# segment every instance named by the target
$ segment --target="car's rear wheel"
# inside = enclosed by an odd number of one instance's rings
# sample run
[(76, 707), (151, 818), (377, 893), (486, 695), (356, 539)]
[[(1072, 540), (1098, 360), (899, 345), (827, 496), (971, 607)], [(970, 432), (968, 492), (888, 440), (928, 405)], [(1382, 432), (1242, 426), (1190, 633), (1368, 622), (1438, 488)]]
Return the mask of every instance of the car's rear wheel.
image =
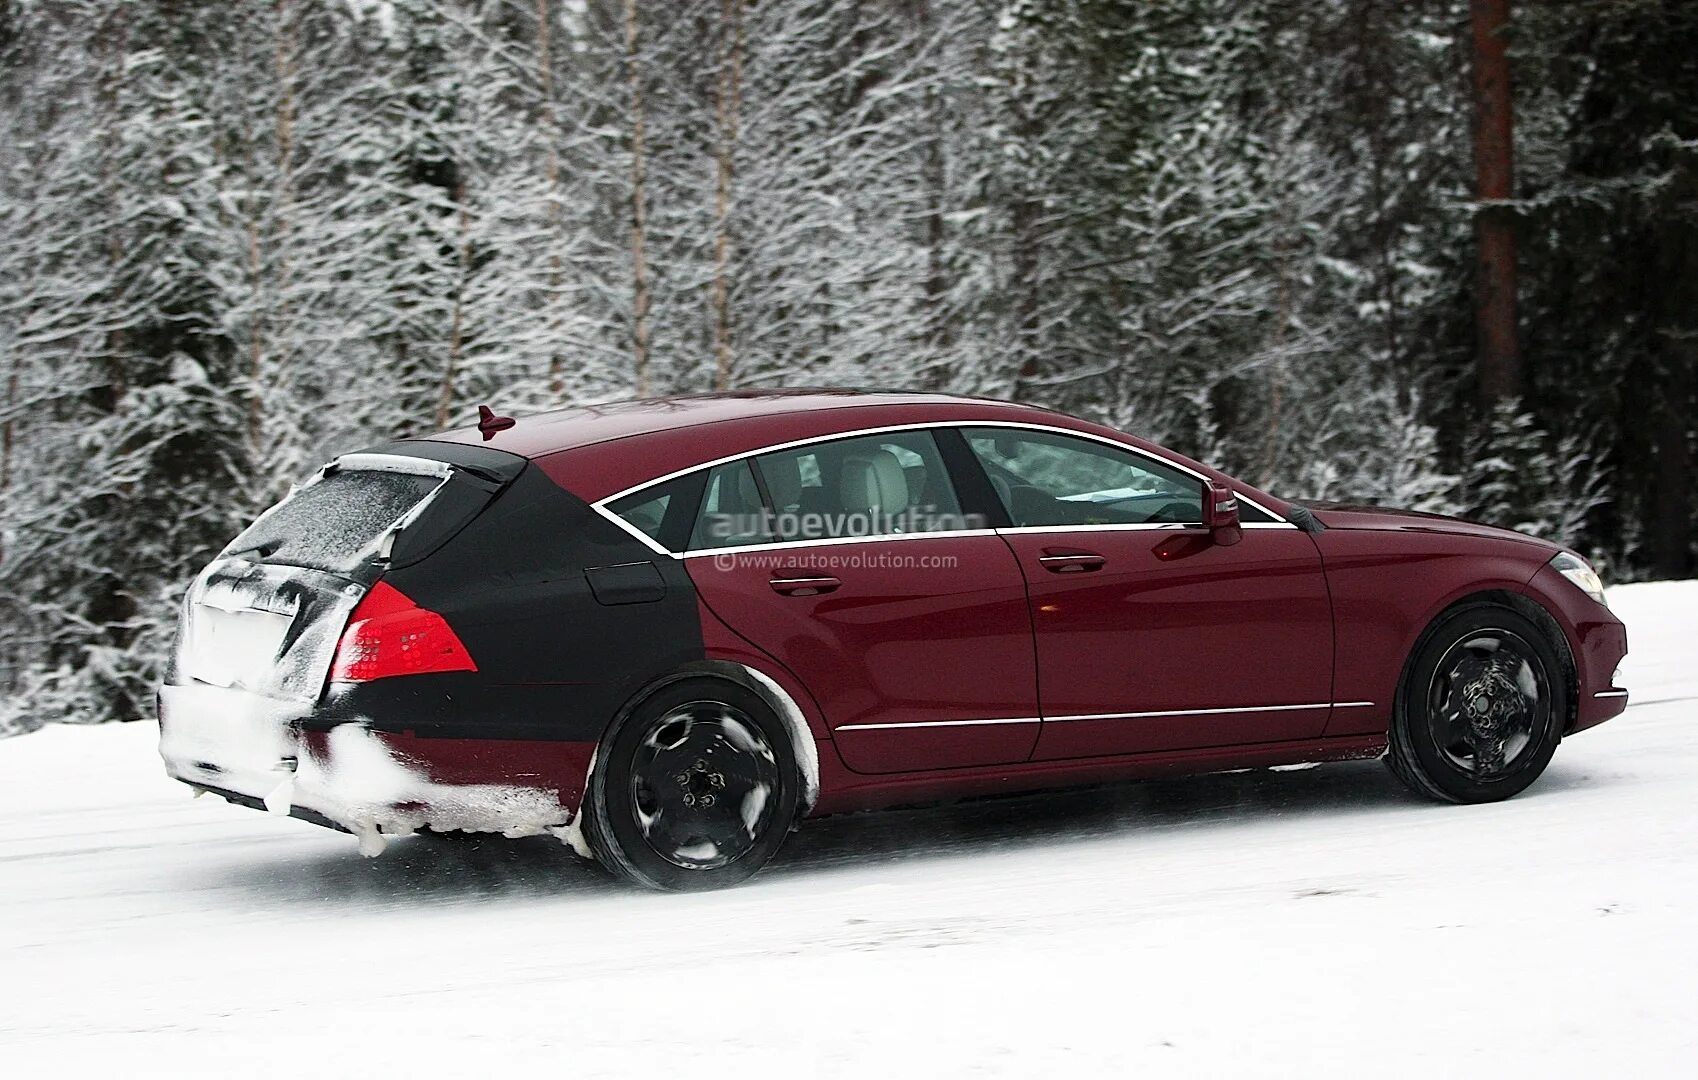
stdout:
[(1569, 708), (1569, 687), (1553, 643), (1541, 627), (1517, 611), (1495, 603), (1472, 604), (1444, 615), (1423, 637), (1399, 687), (1386, 760), (1394, 773), (1415, 792), (1440, 801), (1471, 803), (1497, 801), (1518, 794), (1538, 778), (1555, 752)]
[(749, 689), (716, 679), (688, 679), (662, 687), (633, 708), (603, 742), (584, 802), (584, 835), (597, 859), (617, 876), (652, 889), (678, 890), (720, 887), (746, 880), (775, 854), (794, 821), (798, 800), (798, 772), (785, 726), (761, 698)]

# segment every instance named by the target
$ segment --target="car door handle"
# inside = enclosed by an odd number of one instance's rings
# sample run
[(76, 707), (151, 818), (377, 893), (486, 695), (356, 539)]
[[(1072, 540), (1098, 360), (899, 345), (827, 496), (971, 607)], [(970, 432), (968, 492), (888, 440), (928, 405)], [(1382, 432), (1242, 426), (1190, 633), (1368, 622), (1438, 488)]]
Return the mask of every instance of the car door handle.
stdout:
[(1049, 553), (1041, 555), (1038, 560), (1043, 567), (1053, 573), (1081, 573), (1098, 571), (1106, 564), (1106, 558), (1100, 554), (1089, 552), (1069, 552), (1065, 553)]
[(770, 580), (769, 584), (774, 591), (786, 595), (814, 595), (831, 592), (840, 587), (841, 581), (837, 577), (824, 575), (779, 577)]

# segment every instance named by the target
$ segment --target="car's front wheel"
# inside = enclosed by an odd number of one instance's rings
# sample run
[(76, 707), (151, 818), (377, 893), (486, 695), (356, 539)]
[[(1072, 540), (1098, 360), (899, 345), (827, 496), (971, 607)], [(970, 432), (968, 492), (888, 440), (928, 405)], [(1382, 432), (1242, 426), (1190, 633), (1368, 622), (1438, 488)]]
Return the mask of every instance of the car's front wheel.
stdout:
[(598, 861), (617, 876), (649, 888), (673, 891), (720, 887), (746, 880), (775, 854), (794, 821), (799, 791), (798, 771), (783, 723), (755, 692), (722, 680), (691, 678), (667, 685), (640, 702), (604, 741), (584, 801), (584, 835)]
[(1496, 801), (1513, 796), (1528, 787), (1544, 770), (1558, 745), (1569, 710), (1569, 688), (1552, 641), (1538, 625), (1517, 611), (1495, 604), (1473, 604), (1447, 614), (1422, 638), (1399, 690), (1386, 759), (1394, 774), (1415, 792), (1444, 802), (1471, 803)]

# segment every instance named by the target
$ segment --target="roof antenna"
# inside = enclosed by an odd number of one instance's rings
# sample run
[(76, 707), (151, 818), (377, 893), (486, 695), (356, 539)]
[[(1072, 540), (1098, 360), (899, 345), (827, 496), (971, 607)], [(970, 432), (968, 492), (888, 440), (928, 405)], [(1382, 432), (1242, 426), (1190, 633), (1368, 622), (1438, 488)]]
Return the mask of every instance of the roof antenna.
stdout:
[(486, 405), (478, 405), (479, 419), (477, 426), (483, 436), (484, 441), (490, 440), (498, 432), (513, 427), (516, 422), (512, 417), (498, 416)]

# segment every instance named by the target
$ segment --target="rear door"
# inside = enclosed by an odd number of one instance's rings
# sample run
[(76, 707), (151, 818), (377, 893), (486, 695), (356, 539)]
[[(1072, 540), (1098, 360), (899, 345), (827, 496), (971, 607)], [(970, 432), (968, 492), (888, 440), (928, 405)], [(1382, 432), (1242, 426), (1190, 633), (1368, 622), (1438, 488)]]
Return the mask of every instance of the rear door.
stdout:
[(1315, 738), (1323, 733), (1330, 711), (1333, 642), (1330, 603), (1318, 551), (1307, 533), (1253, 509), (1238, 544), (1216, 545), (1201, 524), (1202, 480), (1176, 466), (1116, 445), (1057, 432), (1001, 428), (967, 428), (963, 432), (1010, 516), (1012, 527), (1001, 531), (1028, 580), (1045, 725), (1034, 758), (1061, 759)]
[(717, 617), (791, 670), (816, 698), (844, 762), (856, 772), (887, 773), (1026, 761), (1039, 730), (1036, 676), (1024, 580), (1009, 547), (991, 531), (964, 517), (933, 437), (929, 431), (897, 431), (810, 444), (721, 465), (711, 472), (685, 562), (701, 598)]

